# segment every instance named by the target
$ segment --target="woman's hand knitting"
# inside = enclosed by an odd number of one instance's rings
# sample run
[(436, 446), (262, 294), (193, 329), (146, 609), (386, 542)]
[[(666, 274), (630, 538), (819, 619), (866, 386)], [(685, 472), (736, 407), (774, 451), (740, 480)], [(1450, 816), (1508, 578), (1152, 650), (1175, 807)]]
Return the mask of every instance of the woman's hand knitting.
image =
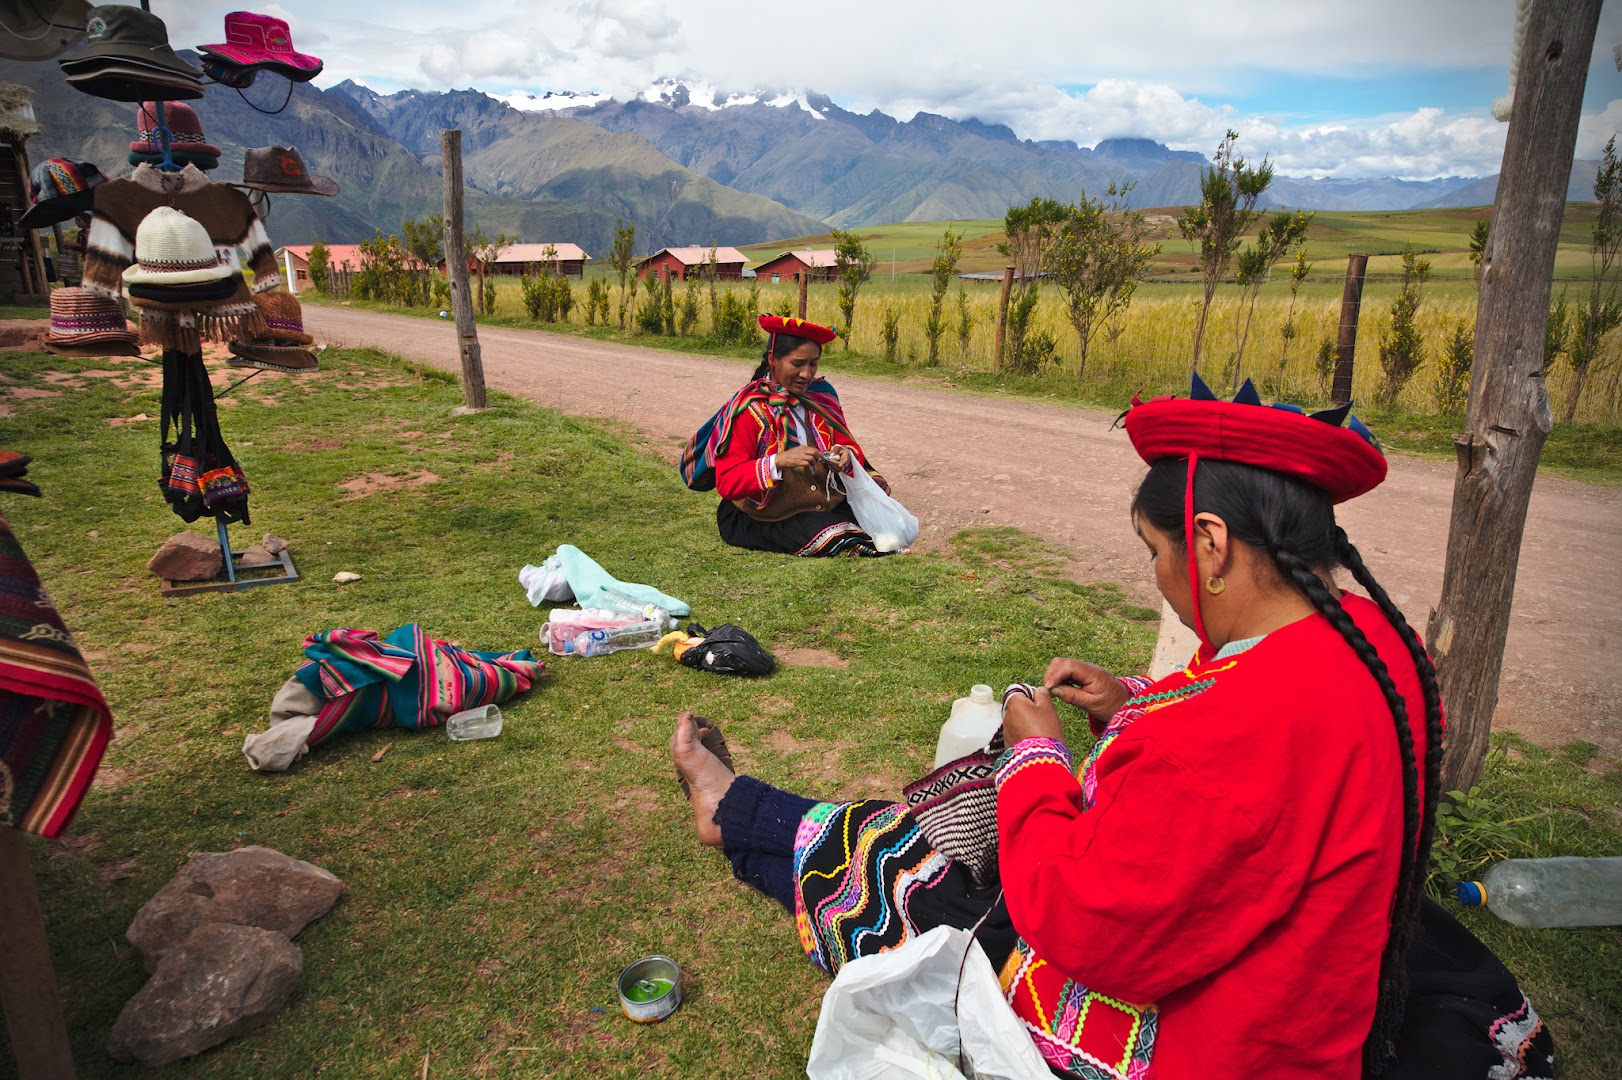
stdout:
[(1037, 688), (1029, 699), (1021, 693), (1008, 695), (1003, 717), (1004, 743), (1009, 746), (1025, 739), (1040, 738), (1063, 741), (1062, 725), (1051, 695), (1045, 688)]
[(780, 451), (775, 455), (775, 463), (779, 470), (809, 467), (818, 457), (820, 452), (814, 446), (800, 445)]
[(1103, 668), (1074, 659), (1056, 658), (1050, 664), (1044, 677), (1044, 686), (1056, 697), (1088, 713), (1094, 719), (1105, 723), (1129, 700), (1130, 694), (1124, 685), (1110, 673)]

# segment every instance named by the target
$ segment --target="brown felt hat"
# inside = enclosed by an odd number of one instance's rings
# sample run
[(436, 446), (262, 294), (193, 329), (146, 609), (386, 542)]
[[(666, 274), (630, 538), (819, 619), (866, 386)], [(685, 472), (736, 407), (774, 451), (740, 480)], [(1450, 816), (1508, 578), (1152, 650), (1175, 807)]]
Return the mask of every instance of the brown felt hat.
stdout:
[(227, 359), (227, 365), (291, 373), (312, 373), (319, 370), (319, 360), (311, 350), (296, 346), (265, 345), (232, 341), (227, 347), (232, 355)]
[(339, 194), (339, 185), (329, 177), (310, 175), (298, 150), (290, 147), (271, 146), (249, 149), (245, 152), (243, 185), (249, 188), (270, 192), (299, 193), (332, 196)]
[(251, 295), (269, 329), (268, 334), (247, 344), (266, 345), (298, 345), (307, 346), (314, 343), (314, 338), (303, 330), (302, 307), (296, 297), (287, 292), (267, 291)]

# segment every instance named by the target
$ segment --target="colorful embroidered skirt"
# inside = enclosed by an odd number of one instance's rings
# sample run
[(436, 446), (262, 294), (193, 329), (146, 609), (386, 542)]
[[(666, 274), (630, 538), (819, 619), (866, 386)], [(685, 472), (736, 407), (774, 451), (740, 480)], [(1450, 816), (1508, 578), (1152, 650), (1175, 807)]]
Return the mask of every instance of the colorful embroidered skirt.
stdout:
[(111, 714), (88, 668), (4, 518), (0, 514), (0, 824), (51, 838), (57, 837), (73, 815), (87, 791), (111, 735)]
[(1013, 928), (995, 879), (978, 886), (968, 867), (935, 849), (905, 804), (869, 800), (853, 804), (819, 803), (802, 818), (794, 846), (796, 924), (802, 948), (817, 965), (834, 974), (849, 960), (894, 948), (940, 924), (973, 929), (994, 968), (1000, 968), (1004, 993), (1046, 1061), (1064, 1073), (1087, 1080), (1141, 1080), (1147, 1073), (1158, 1027), (1158, 1011), (1117, 1002), (1068, 979), (1033, 954)]
[(775, 522), (763, 522), (750, 517), (729, 501), (721, 500), (717, 514), (718, 530), (723, 541), (732, 546), (809, 557), (828, 557), (845, 554), (870, 557), (888, 554), (878, 551), (871, 536), (858, 526), (847, 502), (831, 511), (809, 511)]

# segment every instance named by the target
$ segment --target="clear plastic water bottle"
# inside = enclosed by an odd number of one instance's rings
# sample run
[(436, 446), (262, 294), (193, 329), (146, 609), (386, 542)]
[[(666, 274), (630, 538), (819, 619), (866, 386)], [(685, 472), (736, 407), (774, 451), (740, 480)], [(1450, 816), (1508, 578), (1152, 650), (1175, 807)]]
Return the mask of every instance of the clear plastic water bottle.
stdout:
[(1509, 923), (1531, 927), (1622, 925), (1622, 857), (1593, 858), (1558, 857), (1539, 859), (1509, 859), (1495, 865), (1478, 881), (1458, 882), (1455, 896), (1466, 906), (1485, 906)]
[(567, 651), (579, 656), (592, 657), (624, 649), (649, 648), (656, 645), (665, 632), (664, 625), (661, 621), (649, 620), (620, 627), (588, 630), (575, 638)]
[(501, 712), (495, 704), (489, 704), (453, 714), (447, 721), (445, 726), (448, 737), (456, 741), (467, 741), (494, 737), (500, 734), (503, 722)]

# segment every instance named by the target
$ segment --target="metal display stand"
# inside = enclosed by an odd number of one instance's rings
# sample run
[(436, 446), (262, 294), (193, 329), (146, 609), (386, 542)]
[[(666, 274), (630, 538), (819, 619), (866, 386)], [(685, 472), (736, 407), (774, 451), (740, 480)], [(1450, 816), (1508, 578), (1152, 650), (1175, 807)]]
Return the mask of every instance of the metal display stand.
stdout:
[[(232, 552), (225, 523), (216, 522), (217, 535), (223, 558), (226, 581), (216, 579), (202, 582), (181, 582), (163, 579), (160, 586), (160, 595), (167, 597), (209, 592), (233, 592), (257, 586), (294, 583), (300, 579), (288, 549), (284, 548), (276, 557), (283, 571), (280, 575), (249, 578), (238, 577), (238, 571), (242, 569), (257, 569), (261, 567), (239, 567), (236, 562), (243, 557), (243, 552)], [(267, 564), (264, 568), (269, 569), (272, 564)]]

